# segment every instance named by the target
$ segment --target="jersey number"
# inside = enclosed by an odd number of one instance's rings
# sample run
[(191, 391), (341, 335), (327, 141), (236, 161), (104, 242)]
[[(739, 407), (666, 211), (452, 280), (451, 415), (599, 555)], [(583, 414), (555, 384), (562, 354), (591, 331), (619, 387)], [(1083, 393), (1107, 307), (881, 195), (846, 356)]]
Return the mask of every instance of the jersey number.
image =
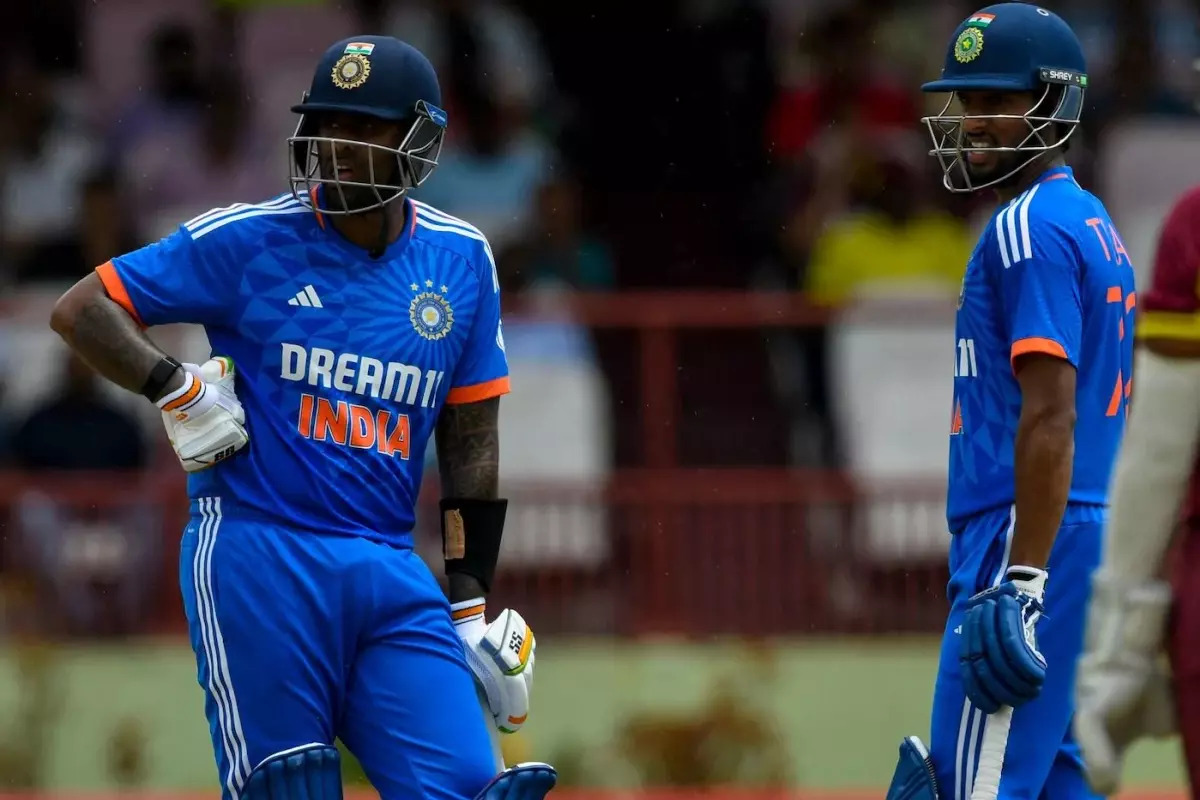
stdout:
[[(1123, 413), (1128, 414), (1128, 402), (1132, 389), (1132, 376), (1126, 378), (1119, 369), (1106, 411), (1106, 416), (1115, 417)], [(1110, 286), (1107, 291), (1106, 300), (1108, 304), (1116, 304), (1123, 305), (1118, 320), (1118, 330), (1119, 340), (1124, 340), (1126, 333), (1126, 318), (1136, 306), (1136, 295), (1133, 291), (1125, 295), (1121, 286)]]
[(954, 377), (977, 377), (978, 373), (976, 359), (974, 339), (968, 338), (959, 338), (957, 344), (957, 354), (955, 365)]
[[(1112, 225), (1099, 218), (1091, 218), (1085, 222), (1095, 233), (1103, 250), (1106, 259), (1118, 266), (1132, 267), (1128, 254), (1120, 237)], [(1119, 368), (1106, 411), (1106, 416), (1115, 417), (1128, 412), (1128, 402), (1132, 388), (1132, 376), (1126, 377)], [(1134, 292), (1125, 295), (1121, 286), (1110, 286), (1107, 290), (1106, 300), (1107, 304), (1123, 304), (1118, 321), (1119, 340), (1123, 341), (1126, 334), (1126, 318), (1136, 306), (1136, 296)]]
[(297, 430), (302, 437), (319, 441), (325, 441), (357, 449), (374, 449), (382, 454), (408, 460), (410, 451), (410, 428), (408, 415), (398, 413), (393, 421), (390, 411), (381, 409), (374, 414), (366, 407), (340, 400), (333, 404), (326, 398), (302, 394), (297, 425)]

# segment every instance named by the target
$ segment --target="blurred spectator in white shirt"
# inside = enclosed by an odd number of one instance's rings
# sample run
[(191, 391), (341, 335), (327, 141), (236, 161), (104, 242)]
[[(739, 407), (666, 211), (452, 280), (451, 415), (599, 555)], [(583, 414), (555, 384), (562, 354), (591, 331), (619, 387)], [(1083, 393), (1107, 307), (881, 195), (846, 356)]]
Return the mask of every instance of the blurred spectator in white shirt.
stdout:
[(152, 241), (172, 232), (179, 224), (210, 209), (238, 202), (261, 202), (284, 190), (283, 162), (284, 148), (280, 142), (277, 152), (264, 153), (265, 140), (254, 132), (248, 121), (251, 110), (240, 81), (230, 74), (209, 79), (203, 109), (193, 125), (172, 131), (147, 132), (124, 156), (121, 163), (122, 187), (138, 225), (137, 234), (141, 241)]
[(4, 254), (9, 278), (54, 280), (78, 276), (85, 265), (80, 242), (82, 188), (98, 162), (98, 153), (88, 132), (76, 125), (58, 99), (54, 79), (29, 58), (19, 57), (11, 59), (4, 74), (5, 112), (0, 119), (0, 250)]

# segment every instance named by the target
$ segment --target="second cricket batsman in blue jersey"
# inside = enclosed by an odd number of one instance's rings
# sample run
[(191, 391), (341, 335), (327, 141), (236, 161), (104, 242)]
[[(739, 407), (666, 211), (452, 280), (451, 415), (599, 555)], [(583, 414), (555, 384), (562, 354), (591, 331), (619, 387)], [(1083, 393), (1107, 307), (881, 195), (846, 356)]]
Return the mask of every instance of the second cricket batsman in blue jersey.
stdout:
[(965, 268), (953, 342), (954, 391), (950, 413), (948, 510), (950, 549), (949, 610), (934, 691), (929, 748), (915, 736), (905, 740), (890, 797), (954, 800), (1008, 798), (1092, 798), (1072, 730), (1075, 668), (1082, 646), (1091, 575), (1101, 551), (1108, 485), (1123, 432), (1131, 392), (1136, 294), (1130, 258), (1102, 202), (1079, 185), (1063, 156), (1079, 123), (1088, 79), (1080, 43), (1068, 25), (1054, 13), (1028, 3), (1002, 3), (982, 9), (961, 22), (950, 41), (941, 77), (922, 88), (950, 95), (941, 114), (925, 118), (948, 190), (959, 192), (989, 191), (999, 202)]

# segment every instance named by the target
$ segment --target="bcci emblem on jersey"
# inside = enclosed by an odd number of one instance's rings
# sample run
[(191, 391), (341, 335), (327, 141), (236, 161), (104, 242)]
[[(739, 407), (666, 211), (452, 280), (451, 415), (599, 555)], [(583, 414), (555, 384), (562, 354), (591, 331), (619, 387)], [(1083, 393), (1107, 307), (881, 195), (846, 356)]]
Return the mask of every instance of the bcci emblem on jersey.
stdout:
[(453, 310), (448, 301), (440, 294), (428, 291), (417, 295), (410, 305), (410, 319), (415, 331), (424, 338), (430, 340), (438, 340), (444, 338), (452, 328), (454, 320)]

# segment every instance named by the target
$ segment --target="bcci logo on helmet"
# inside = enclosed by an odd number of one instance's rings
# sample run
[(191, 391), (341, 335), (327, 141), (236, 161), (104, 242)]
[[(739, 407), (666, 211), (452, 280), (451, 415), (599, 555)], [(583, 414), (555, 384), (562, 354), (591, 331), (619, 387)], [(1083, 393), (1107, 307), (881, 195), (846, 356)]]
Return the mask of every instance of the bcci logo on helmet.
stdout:
[(955, 59), (964, 64), (972, 61), (981, 54), (984, 44), (984, 36), (982, 31), (975, 27), (969, 27), (960, 34), (955, 46)]
[[(452, 307), (442, 294), (428, 291), (416, 295), (410, 305), (410, 320), (416, 332), (423, 338), (430, 340), (440, 340), (448, 334), (453, 326), (454, 318)], [(447, 287), (442, 286), (442, 292), (447, 291)], [(427, 286), (433, 282), (427, 281)]]
[(347, 90), (358, 88), (364, 84), (370, 76), (371, 64), (367, 56), (373, 52), (374, 45), (369, 43), (352, 42), (345, 46), (344, 53), (333, 66), (331, 78), (336, 87)]

